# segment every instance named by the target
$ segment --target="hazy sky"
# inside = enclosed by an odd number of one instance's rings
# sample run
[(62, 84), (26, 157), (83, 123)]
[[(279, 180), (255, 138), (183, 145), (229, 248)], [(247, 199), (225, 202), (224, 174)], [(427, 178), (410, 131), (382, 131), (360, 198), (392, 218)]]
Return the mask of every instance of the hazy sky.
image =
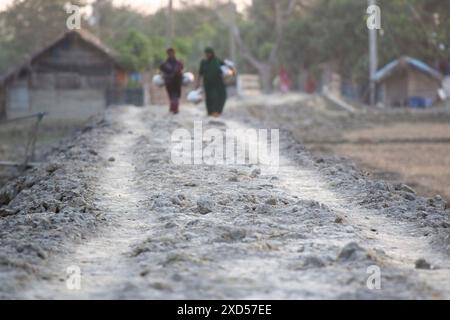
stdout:
[[(167, 0), (113, 0), (117, 5), (121, 5), (125, 4), (134, 7), (139, 10), (142, 10), (148, 12), (154, 11), (163, 6), (166, 6), (168, 2)], [(208, 0), (174, 0), (175, 5), (182, 3), (200, 3), (202, 2), (207, 4)], [(0, 0), (0, 10), (4, 9), (7, 5), (13, 2), (13, 0)], [(251, 3), (251, 0), (234, 0), (242, 9), (246, 4)], [(70, 2), (70, 0), (67, 1)]]

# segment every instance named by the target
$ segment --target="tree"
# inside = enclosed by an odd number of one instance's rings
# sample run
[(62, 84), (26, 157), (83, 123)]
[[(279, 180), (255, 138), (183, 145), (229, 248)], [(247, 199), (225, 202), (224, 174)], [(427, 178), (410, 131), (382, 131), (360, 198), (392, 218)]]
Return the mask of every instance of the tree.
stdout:
[(356, 69), (362, 66), (365, 77), (368, 63), (367, 49), (368, 45), (367, 30), (365, 19), (367, 5), (367, 1), (343, 0), (337, 1), (317, 0), (304, 7), (303, 12), (295, 14), (287, 23), (285, 41), (281, 50), (281, 59), (295, 63), (292, 67), (296, 71), (301, 71), (296, 68), (304, 68), (311, 69), (323, 63), (328, 63), (334, 66), (344, 77), (353, 75)]
[(131, 71), (138, 72), (143, 70), (151, 64), (151, 60), (153, 53), (151, 49), (151, 45), (149, 40), (146, 36), (141, 33), (137, 31), (131, 31), (123, 42), (117, 47), (119, 52), (121, 56), (121, 61), (124, 66)]
[[(15, 0), (8, 10), (1, 13), (2, 28), (0, 28), (0, 42), (3, 47), (8, 49), (2, 53), (4, 61), (9, 65), (17, 63), (24, 58), (23, 56), (41, 48), (66, 31), (66, 20), (68, 16), (65, 9), (67, 0)], [(84, 0), (75, 0), (71, 3), (82, 7), (86, 4)]]
[(286, 22), (301, 2), (298, 0), (268, 0), (266, 1), (254, 1), (250, 9), (248, 21), (244, 21), (239, 24), (232, 20), (226, 18), (220, 14), (223, 10), (216, 10), (222, 22), (228, 25), (237, 44), (241, 55), (248, 63), (256, 69), (260, 76), (264, 92), (272, 92), (272, 82), (278, 62), (278, 55), (285, 38), (285, 30)]
[[(165, 57), (165, 51), (167, 44), (167, 13), (165, 9), (160, 10), (152, 14), (143, 14), (125, 6), (120, 7), (114, 6), (110, 0), (102, 0), (97, 9), (101, 17), (109, 17), (105, 19), (101, 19), (100, 24), (93, 30), (97, 30), (100, 38), (111, 47), (116, 49), (120, 56), (127, 51), (120, 48), (125, 45), (125, 43), (130, 31), (136, 31), (147, 38), (150, 46), (149, 66), (157, 67)], [(227, 43), (220, 35), (226, 27), (216, 23), (217, 17), (213, 9), (202, 5), (193, 5), (180, 8), (174, 11), (175, 36), (172, 45), (177, 51), (177, 56), (185, 61), (186, 68), (197, 69), (205, 46), (214, 46), (219, 53), (226, 51)], [(129, 56), (123, 59), (130, 61)]]
[[(295, 62), (290, 70), (300, 73), (302, 65), (314, 68), (324, 63), (332, 64), (335, 71), (339, 73), (346, 79), (357, 83), (364, 84), (368, 82), (368, 33), (366, 25), (367, 1), (343, 0), (336, 1), (322, 0), (315, 0), (304, 6), (302, 11), (294, 12), (285, 27), (286, 36), (280, 52), (280, 59)], [(377, 0), (382, 12), (382, 29), (379, 33), (379, 57), (381, 66), (403, 55), (408, 55), (424, 61), (435, 67), (439, 59), (449, 59), (450, 29), (450, 2), (435, 0)]]

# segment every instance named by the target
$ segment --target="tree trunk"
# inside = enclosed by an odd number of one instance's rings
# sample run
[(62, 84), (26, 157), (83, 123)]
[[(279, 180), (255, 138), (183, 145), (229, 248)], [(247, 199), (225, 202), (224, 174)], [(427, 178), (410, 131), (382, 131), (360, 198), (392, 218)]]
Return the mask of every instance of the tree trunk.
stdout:
[(271, 93), (273, 90), (273, 79), (272, 66), (268, 64), (262, 64), (257, 70), (259, 74), (261, 82), (262, 87), (262, 91), (265, 93)]
[(251, 51), (242, 39), (240, 30), (238, 26), (235, 22), (233, 23), (223, 17), (222, 15), (218, 14), (219, 19), (229, 26), (236, 43), (240, 50), (242, 56), (246, 60), (258, 71), (261, 81), (262, 89), (264, 93), (271, 93), (273, 90), (273, 72), (276, 67), (278, 60), (278, 52), (284, 38), (284, 34), (283, 31), (287, 18), (291, 15), (295, 8), (298, 0), (290, 0), (285, 11), (283, 13), (283, 7), (278, 0), (271, 0), (274, 8), (275, 28), (275, 42), (268, 59), (264, 61), (259, 60)]

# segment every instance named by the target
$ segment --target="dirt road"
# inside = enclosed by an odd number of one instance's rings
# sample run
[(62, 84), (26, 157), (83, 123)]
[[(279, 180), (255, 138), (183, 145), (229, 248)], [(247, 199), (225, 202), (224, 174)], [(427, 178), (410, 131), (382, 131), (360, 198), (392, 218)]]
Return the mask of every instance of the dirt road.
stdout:
[(355, 106), (353, 114), (328, 102), (321, 97), (296, 94), (278, 96), (279, 103), (274, 108), (272, 99), (268, 101), (255, 97), (253, 102), (246, 102), (247, 107), (242, 109), (242, 104), (237, 104), (234, 112), (240, 111), (247, 112), (261, 121), (267, 121), (281, 125), (291, 131), (296, 138), (315, 154), (321, 155), (334, 154), (349, 157), (356, 161), (359, 167), (371, 173), (373, 179), (387, 180), (393, 184), (406, 183), (414, 188), (420, 196), (431, 197), (439, 194), (448, 201), (450, 200), (450, 126), (450, 109), (442, 106), (438, 106), (428, 109), (390, 108), (385, 109), (360, 107)]
[[(164, 109), (140, 109), (125, 107), (110, 111), (105, 120), (93, 127), (54, 157), (52, 164), (31, 172), (29, 177), (1, 190), (0, 251), (0, 298), (55, 299), (310, 299), (372, 299), (398, 298), (450, 299), (450, 264), (448, 211), (442, 199), (422, 199), (403, 186), (391, 186), (381, 181), (370, 181), (348, 161), (340, 158), (315, 159), (287, 134), (281, 133), (280, 168), (277, 174), (263, 175), (257, 166), (240, 166), (174, 165), (171, 161), (171, 133), (180, 128), (192, 130), (194, 120), (202, 120), (205, 129), (260, 128), (260, 124), (241, 118), (226, 118), (220, 121), (209, 121), (200, 110), (186, 108), (180, 117), (169, 117)], [(68, 287), (69, 267), (77, 267), (81, 272), (81, 289)], [(374, 270), (380, 272), (381, 289), (367, 287)]]

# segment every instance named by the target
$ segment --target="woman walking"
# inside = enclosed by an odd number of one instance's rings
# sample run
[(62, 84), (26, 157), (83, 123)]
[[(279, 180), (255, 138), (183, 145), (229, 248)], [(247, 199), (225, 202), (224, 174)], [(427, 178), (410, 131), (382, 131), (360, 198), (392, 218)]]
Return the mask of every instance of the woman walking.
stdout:
[(227, 98), (227, 92), (221, 68), (224, 64), (224, 62), (217, 58), (213, 49), (208, 47), (205, 51), (205, 59), (201, 62), (197, 87), (200, 88), (202, 79), (203, 79), (203, 85), (205, 92), (208, 116), (219, 117), (222, 115)]
[(166, 88), (170, 102), (170, 112), (173, 114), (179, 114), (179, 103), (181, 96), (183, 76), (183, 71), (184, 67), (182, 62), (176, 59), (176, 54), (175, 49), (171, 48), (167, 50), (167, 59), (160, 67), (160, 71), (162, 72)]

